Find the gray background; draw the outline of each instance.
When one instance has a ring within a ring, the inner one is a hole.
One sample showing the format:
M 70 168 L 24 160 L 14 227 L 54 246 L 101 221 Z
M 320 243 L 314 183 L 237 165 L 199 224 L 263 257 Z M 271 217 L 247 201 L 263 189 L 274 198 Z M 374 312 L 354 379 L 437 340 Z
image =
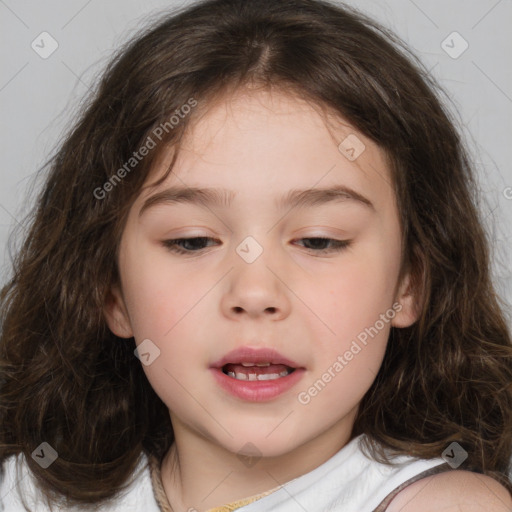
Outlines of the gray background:
M 22 0 L 0 0 L 1 67 L 0 94 L 2 154 L 0 172 L 0 284 L 4 283 L 9 272 L 8 235 L 14 225 L 20 222 L 31 207 L 40 182 L 33 182 L 36 172 L 45 162 L 72 121 L 77 104 L 94 82 L 114 49 L 129 38 L 158 12 L 189 3 L 166 0 L 108 0 L 52 0 L 41 2 Z M 480 207 L 494 244 L 493 256 L 495 280 L 500 294 L 508 303 L 512 304 L 512 148 L 512 74 L 510 65 L 512 0 L 353 0 L 347 2 L 376 18 L 404 39 L 446 90 L 451 100 L 450 106 L 470 147 L 477 166 L 483 197 Z M 58 44 L 57 50 L 45 59 L 30 46 L 37 43 L 46 52 L 52 42 L 41 32 L 48 32 Z M 466 44 L 470 45 L 465 52 L 453 59 Z M 455 31 L 462 37 L 450 35 Z

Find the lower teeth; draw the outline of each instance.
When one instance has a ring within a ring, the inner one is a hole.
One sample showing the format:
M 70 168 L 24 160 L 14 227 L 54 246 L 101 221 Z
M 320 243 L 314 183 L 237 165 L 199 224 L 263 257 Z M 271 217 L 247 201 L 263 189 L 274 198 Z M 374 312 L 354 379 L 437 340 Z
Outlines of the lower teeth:
M 291 371 L 284 370 L 284 371 L 279 373 L 263 374 L 259 375 L 255 374 L 236 373 L 231 371 L 227 372 L 227 375 L 238 380 L 258 381 L 273 380 L 283 377 L 287 376 Z

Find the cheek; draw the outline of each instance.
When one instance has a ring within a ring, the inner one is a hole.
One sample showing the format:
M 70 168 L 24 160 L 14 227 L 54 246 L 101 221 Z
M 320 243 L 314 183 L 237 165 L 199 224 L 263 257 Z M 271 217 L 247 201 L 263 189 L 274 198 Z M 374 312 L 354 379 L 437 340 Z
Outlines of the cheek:
M 315 333 L 315 356 L 312 361 L 311 376 L 298 397 L 300 404 L 308 404 L 312 411 L 312 417 L 331 417 L 336 409 L 325 405 L 337 404 L 347 412 L 356 406 L 371 386 L 380 368 L 385 352 L 391 324 L 391 318 L 394 314 L 393 306 L 394 277 L 399 270 L 388 262 L 369 254 L 371 256 L 358 258 L 340 270 L 336 279 L 324 279 L 323 284 L 317 287 L 315 312 L 329 328 L 311 316 L 311 325 Z M 320 292 L 321 287 L 325 290 L 324 295 Z
M 140 270 L 130 281 L 130 314 L 137 347 L 150 340 L 149 348 L 157 355 L 150 363 L 142 366 L 150 385 L 163 402 L 171 409 L 181 411 L 191 399 L 188 393 L 199 394 L 204 383 L 190 380 L 190 369 L 201 363 L 205 356 L 200 343 L 192 343 L 194 336 L 204 339 L 200 330 L 203 315 L 201 298 L 208 290 L 207 286 L 191 279 L 190 275 L 185 276 L 181 273 L 174 271 L 167 265 L 159 265 L 158 260 L 152 259 L 150 265 L 141 265 Z
M 125 292 L 126 301 L 137 346 L 149 340 L 153 349 L 158 355 L 151 364 L 142 366 L 154 389 L 160 396 L 165 395 L 168 402 L 174 395 L 183 391 L 177 383 L 187 381 L 188 368 L 192 365 L 201 364 L 205 356 L 201 349 L 202 343 L 192 343 L 192 339 L 207 340 L 208 331 L 204 332 L 206 327 L 204 306 L 209 302 L 202 300 L 218 279 L 214 276 L 206 277 L 198 273 L 184 273 L 178 266 L 169 264 L 169 257 L 158 252 L 132 250 L 126 252 L 125 269 L 131 269 L 126 275 Z
M 126 251 L 124 262 L 125 273 L 123 282 L 126 302 L 135 338 L 139 342 L 146 338 L 164 341 L 169 337 L 181 319 L 189 313 L 204 293 L 203 288 L 192 280 L 189 275 L 186 276 L 174 266 L 169 264 L 169 258 L 165 253 L 161 254 L 159 250 L 134 248 Z
M 332 325 L 334 332 L 341 332 L 346 329 L 357 328 L 361 329 L 373 324 L 376 320 L 392 306 L 398 268 L 389 266 L 386 262 L 371 255 L 367 257 L 363 256 L 356 262 L 349 262 L 337 273 L 336 277 L 325 282 L 327 293 L 318 295 L 317 301 L 319 305 L 318 310 L 324 312 L 328 320 L 328 325 Z
M 374 239 L 372 247 L 360 247 L 358 251 L 348 255 L 334 273 L 323 274 L 312 289 L 314 294 L 309 293 L 311 308 L 315 314 L 315 318 L 311 317 L 311 325 L 316 333 L 316 342 L 319 356 L 314 373 L 322 372 L 336 361 L 337 356 L 347 354 L 349 363 L 343 372 L 351 375 L 350 379 L 372 378 L 372 372 L 377 373 L 384 354 L 391 325 L 395 312 L 393 308 L 395 288 L 399 270 L 399 249 L 384 245 L 384 239 L 380 244 L 376 244 Z M 357 373 L 363 366 L 371 370 L 363 375 Z M 383 321 L 381 315 L 385 316 Z

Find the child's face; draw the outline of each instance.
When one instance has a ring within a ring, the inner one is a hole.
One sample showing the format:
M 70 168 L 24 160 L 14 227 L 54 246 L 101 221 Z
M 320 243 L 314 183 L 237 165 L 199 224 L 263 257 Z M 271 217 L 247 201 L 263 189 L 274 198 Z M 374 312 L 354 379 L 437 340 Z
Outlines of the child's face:
M 412 297 L 406 294 L 407 280 L 398 283 L 401 252 L 401 232 L 390 174 L 381 151 L 375 144 L 345 124 L 338 124 L 331 135 L 316 110 L 290 96 L 260 92 L 236 97 L 215 107 L 194 127 L 171 175 L 155 190 L 145 189 L 132 206 L 121 242 L 119 262 L 122 290 L 113 289 L 114 300 L 105 308 L 110 328 L 121 337 L 133 337 L 150 364 L 142 366 L 153 388 L 168 407 L 178 442 L 186 436 L 200 437 L 236 453 L 249 441 L 265 456 L 285 454 L 307 443 L 339 449 L 349 438 L 359 402 L 372 383 L 381 365 L 391 324 L 402 328 L 414 322 Z M 248 383 L 223 374 L 211 365 L 238 347 L 271 348 L 300 367 L 286 379 L 293 385 L 286 387 L 282 378 Z M 232 205 L 158 201 L 138 215 L 147 198 L 172 186 L 228 189 L 233 196 Z M 346 197 L 300 206 L 277 206 L 294 189 L 313 191 L 337 186 L 353 190 L 363 198 Z M 353 162 L 337 148 L 339 143 L 354 132 L 366 148 Z M 201 245 L 201 240 L 180 244 L 189 254 L 177 254 L 162 244 L 166 239 L 212 237 Z M 336 245 L 308 239 L 320 236 L 349 242 L 349 246 L 336 251 Z M 151 175 L 151 183 L 164 173 L 170 154 Z M 229 391 L 219 382 L 232 383 L 234 391 Z

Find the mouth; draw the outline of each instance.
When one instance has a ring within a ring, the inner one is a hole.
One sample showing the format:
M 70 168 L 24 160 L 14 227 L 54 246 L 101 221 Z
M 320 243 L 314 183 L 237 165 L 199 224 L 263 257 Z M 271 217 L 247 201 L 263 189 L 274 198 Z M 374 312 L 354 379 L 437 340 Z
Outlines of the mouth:
M 230 363 L 223 365 L 221 369 L 224 374 L 236 380 L 249 381 L 265 381 L 274 380 L 285 377 L 294 372 L 296 368 L 281 364 L 273 364 L 269 362 L 258 363 L 242 362 L 238 364 Z
M 233 350 L 210 366 L 216 383 L 225 391 L 238 398 L 246 401 L 259 402 L 275 399 L 296 385 L 305 373 L 306 369 L 299 364 L 279 354 L 275 349 L 265 348 L 254 348 L 247 346 Z

